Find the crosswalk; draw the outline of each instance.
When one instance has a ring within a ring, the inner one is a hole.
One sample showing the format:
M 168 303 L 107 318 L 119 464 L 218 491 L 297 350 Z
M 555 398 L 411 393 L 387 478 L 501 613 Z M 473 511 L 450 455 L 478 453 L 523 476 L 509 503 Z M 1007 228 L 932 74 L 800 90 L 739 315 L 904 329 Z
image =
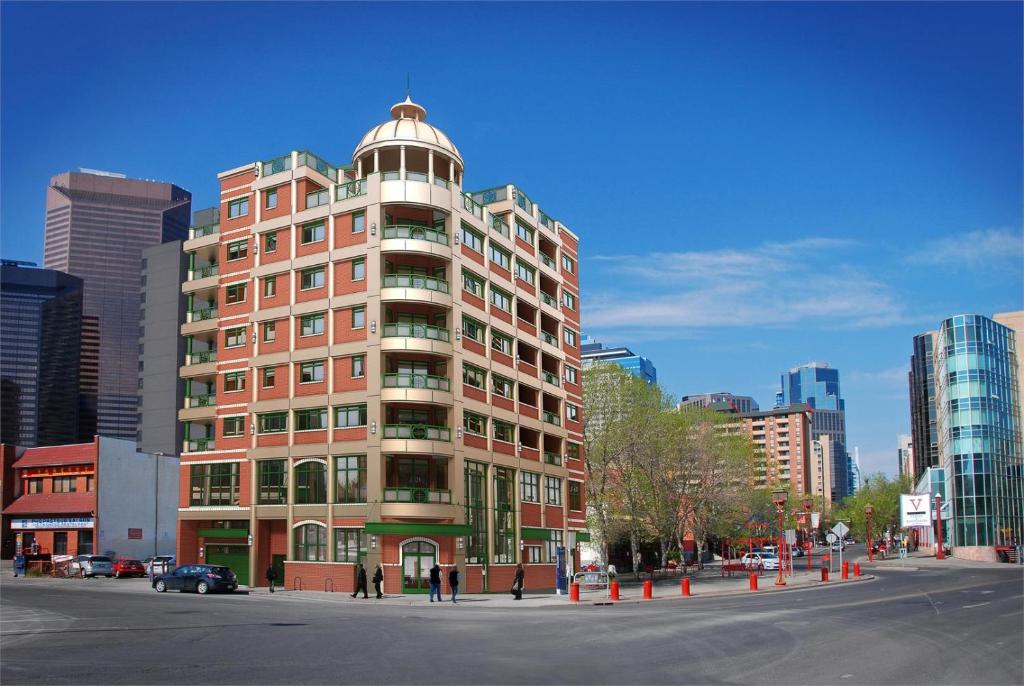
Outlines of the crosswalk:
M 70 615 L 36 608 L 18 606 L 5 602 L 0 610 L 0 644 L 5 649 L 28 640 L 41 633 L 64 629 L 72 624 L 76 619 Z

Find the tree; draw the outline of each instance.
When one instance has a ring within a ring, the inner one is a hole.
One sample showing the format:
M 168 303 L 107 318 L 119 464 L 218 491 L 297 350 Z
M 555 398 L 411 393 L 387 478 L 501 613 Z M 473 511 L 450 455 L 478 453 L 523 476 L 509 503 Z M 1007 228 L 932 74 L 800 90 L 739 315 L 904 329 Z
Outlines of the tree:
M 846 498 L 836 510 L 836 518 L 849 522 L 851 530 L 855 536 L 867 537 L 867 518 L 863 507 L 869 505 L 873 507 L 872 522 L 873 536 L 891 526 L 894 529 L 899 528 L 900 514 L 900 494 L 910 493 L 913 486 L 913 480 L 908 474 L 893 480 L 881 473 L 876 473 L 865 478 L 862 486 L 855 494 Z

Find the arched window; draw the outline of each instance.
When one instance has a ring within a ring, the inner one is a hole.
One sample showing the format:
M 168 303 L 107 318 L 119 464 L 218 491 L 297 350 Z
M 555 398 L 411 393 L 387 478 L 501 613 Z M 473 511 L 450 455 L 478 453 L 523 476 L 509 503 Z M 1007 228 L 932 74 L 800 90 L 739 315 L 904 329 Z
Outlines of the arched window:
M 327 468 L 324 463 L 316 461 L 308 461 L 296 465 L 294 469 L 295 499 L 295 504 L 327 504 Z
M 326 561 L 327 543 L 327 530 L 325 526 L 313 523 L 307 523 L 295 528 L 295 559 L 302 561 Z

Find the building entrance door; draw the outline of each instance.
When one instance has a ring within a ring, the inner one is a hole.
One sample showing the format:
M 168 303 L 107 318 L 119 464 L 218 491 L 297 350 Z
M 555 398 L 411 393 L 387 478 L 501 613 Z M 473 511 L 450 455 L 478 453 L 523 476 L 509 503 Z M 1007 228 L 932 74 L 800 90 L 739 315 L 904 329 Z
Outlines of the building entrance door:
M 207 544 L 205 558 L 205 564 L 224 566 L 229 567 L 236 575 L 239 585 L 250 586 L 250 577 L 248 547 L 243 545 Z
M 429 591 L 429 572 L 437 560 L 437 547 L 433 542 L 425 541 L 412 541 L 402 545 L 403 584 L 402 593 L 425 593 Z

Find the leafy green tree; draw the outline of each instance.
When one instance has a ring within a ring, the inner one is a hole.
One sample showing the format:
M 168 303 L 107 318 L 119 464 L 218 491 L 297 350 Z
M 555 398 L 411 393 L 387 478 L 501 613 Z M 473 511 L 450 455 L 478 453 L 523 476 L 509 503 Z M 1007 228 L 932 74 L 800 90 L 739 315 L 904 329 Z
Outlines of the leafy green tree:
M 865 478 L 861 487 L 855 494 L 844 499 L 835 512 L 835 518 L 848 522 L 854 537 L 867 538 L 867 517 L 864 509 L 868 504 L 873 507 L 872 522 L 872 535 L 876 541 L 881 532 L 890 527 L 894 530 L 899 528 L 900 510 L 900 494 L 910 493 L 913 486 L 912 478 L 908 475 L 895 479 L 890 479 L 882 473 L 876 473 Z

